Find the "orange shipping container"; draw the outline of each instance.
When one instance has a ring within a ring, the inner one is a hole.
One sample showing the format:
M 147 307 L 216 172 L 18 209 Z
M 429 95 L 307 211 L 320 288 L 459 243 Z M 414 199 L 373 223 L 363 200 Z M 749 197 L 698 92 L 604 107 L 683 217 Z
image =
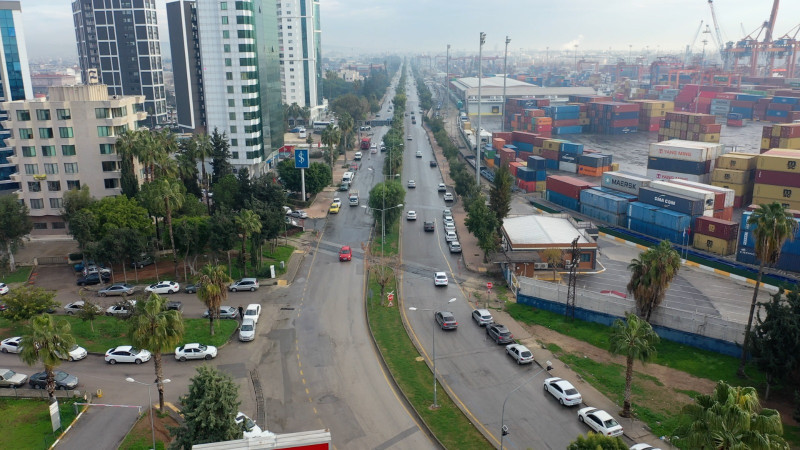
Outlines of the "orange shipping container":
M 604 173 L 610 171 L 610 167 L 606 166 L 600 167 L 592 167 L 588 166 L 578 165 L 578 174 L 588 176 L 600 177 Z

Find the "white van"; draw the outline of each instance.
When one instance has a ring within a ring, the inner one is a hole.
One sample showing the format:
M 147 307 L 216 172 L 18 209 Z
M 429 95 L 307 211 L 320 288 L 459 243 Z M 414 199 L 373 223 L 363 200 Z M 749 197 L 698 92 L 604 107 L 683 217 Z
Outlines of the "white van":
M 350 171 L 344 173 L 342 180 L 344 182 L 352 183 L 354 177 L 354 173 Z

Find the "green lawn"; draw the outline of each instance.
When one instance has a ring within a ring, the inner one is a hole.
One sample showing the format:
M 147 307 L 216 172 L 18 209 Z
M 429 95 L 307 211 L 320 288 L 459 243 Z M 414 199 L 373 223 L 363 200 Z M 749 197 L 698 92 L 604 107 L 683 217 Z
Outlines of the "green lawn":
M 271 252 L 271 245 L 267 244 L 263 246 L 261 269 L 255 270 L 250 261 L 250 254 L 252 247 L 248 241 L 247 261 L 246 261 L 248 277 L 263 278 L 269 275 L 269 266 L 274 264 L 277 277 L 285 272 L 290 258 L 295 249 L 293 245 L 280 245 L 276 246 L 275 251 Z M 245 276 L 237 256 L 237 258 L 231 260 L 231 276 L 235 281 Z M 284 268 L 279 267 L 282 260 L 284 263 Z M 277 241 L 282 242 L 280 238 Z
M 17 270 L 7 275 L 0 278 L 1 281 L 8 284 L 13 283 L 22 283 L 27 282 L 32 271 L 34 267 L 30 266 L 19 266 Z
M 76 416 L 73 404 L 75 400 L 69 400 L 61 399 L 59 405 L 62 428 L 54 434 L 52 430 L 47 399 L 26 399 L 4 398 L 0 400 L 0 409 L 3 413 L 3 419 L 0 423 L 0 448 L 9 449 L 47 449 Z
M 90 323 L 74 316 L 60 316 L 56 319 L 68 321 L 72 328 L 72 333 L 78 344 L 85 348 L 90 352 L 103 353 L 110 348 L 122 345 L 131 345 L 127 337 L 128 329 L 128 324 L 126 320 L 114 317 L 100 316 L 93 321 L 94 332 Z M 210 336 L 208 319 L 184 319 L 185 326 L 184 343 L 198 342 L 208 345 L 220 346 L 226 342 L 236 329 L 239 324 L 234 320 L 223 320 L 215 321 L 215 336 Z M 7 319 L 0 318 L 0 337 L 4 338 L 24 334 L 24 324 L 11 322 Z M 164 349 L 165 352 L 173 352 L 175 348 Z

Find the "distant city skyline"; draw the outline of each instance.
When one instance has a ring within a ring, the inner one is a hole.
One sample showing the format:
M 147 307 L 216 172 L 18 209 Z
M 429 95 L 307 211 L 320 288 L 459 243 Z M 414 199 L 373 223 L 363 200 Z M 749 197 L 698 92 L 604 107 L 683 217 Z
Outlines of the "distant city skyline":
M 323 56 L 341 54 L 413 52 L 444 53 L 447 43 L 451 44 L 451 54 L 477 52 L 479 31 L 487 33 L 484 53 L 502 52 L 506 35 L 511 38 L 509 53 L 550 49 L 554 54 L 559 51 L 574 51 L 577 43 L 579 53 L 611 50 L 616 52 L 631 51 L 641 55 L 648 47 L 650 54 L 682 51 L 692 39 L 702 19 L 714 33 L 710 10 L 706 0 L 669 0 L 661 2 L 632 3 L 626 0 L 554 2 L 543 4 L 503 1 L 494 2 L 463 0 L 455 4 L 449 1 L 423 2 L 348 0 L 322 0 L 321 5 L 322 41 Z M 30 60 L 61 58 L 78 61 L 70 2 L 66 0 L 38 0 L 21 4 Z M 738 40 L 744 36 L 742 27 L 750 34 L 769 18 L 772 2 L 750 2 L 739 0 L 734 3 L 718 2 L 715 6 L 724 41 Z M 800 23 L 800 2 L 783 2 L 780 6 L 773 35 L 776 39 Z M 157 0 L 163 56 L 169 58 L 165 8 L 166 0 Z M 702 33 L 694 44 L 697 51 L 703 47 L 702 40 L 707 38 L 706 52 L 715 52 L 712 36 Z

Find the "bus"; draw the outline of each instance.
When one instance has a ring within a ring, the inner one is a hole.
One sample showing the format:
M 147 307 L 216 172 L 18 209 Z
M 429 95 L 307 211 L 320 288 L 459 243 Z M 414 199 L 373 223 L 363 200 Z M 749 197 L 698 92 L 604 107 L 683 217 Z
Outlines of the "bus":
M 328 121 L 317 121 L 313 122 L 313 132 L 319 134 L 329 125 L 330 125 L 334 122 Z

